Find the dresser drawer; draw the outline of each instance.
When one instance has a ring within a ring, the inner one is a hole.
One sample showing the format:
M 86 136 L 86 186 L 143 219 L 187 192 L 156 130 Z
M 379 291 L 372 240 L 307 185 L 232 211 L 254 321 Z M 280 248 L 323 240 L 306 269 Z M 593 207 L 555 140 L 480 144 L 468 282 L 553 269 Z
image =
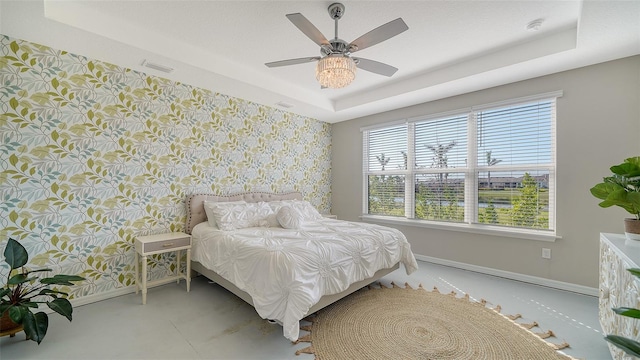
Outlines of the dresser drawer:
M 143 243 L 143 253 L 146 253 L 173 249 L 181 247 L 190 246 L 190 237 L 185 237 L 183 238 L 173 239 L 153 242 L 147 243 Z

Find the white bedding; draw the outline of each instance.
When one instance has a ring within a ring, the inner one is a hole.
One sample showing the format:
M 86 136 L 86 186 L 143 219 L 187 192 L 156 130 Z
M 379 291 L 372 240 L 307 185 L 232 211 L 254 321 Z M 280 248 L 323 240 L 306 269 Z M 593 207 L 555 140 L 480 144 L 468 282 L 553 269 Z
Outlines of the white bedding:
M 251 296 L 258 314 L 263 318 L 277 320 L 282 323 L 284 336 L 294 342 L 299 336 L 299 321 L 322 296 L 338 293 L 348 288 L 350 284 L 371 277 L 378 270 L 391 267 L 402 261 L 408 275 L 417 269 L 416 260 L 405 237 L 399 230 L 372 224 L 323 219 L 318 221 L 305 223 L 301 229 L 286 229 L 278 227 L 257 227 L 228 231 L 216 229 L 204 222 L 195 226 L 192 233 L 193 238 L 192 259 L 217 273 Z

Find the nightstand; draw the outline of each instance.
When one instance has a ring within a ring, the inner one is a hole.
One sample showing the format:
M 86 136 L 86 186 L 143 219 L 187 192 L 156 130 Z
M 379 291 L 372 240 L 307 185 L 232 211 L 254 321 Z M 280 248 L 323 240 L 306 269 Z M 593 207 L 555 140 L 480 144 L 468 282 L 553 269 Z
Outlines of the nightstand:
M 181 279 L 185 279 L 188 293 L 190 290 L 190 260 L 191 236 L 181 232 L 169 233 L 136 237 L 135 243 L 136 255 L 135 264 L 136 286 L 136 295 L 138 290 L 142 290 L 142 303 L 146 304 L 147 287 L 153 286 L 166 283 L 175 280 L 178 284 Z M 151 255 L 164 253 L 175 251 L 177 261 L 176 274 L 165 278 L 148 282 L 147 279 L 147 257 Z M 186 273 L 180 273 L 180 266 L 182 250 L 186 250 Z M 139 263 L 141 259 L 142 275 L 139 274 Z

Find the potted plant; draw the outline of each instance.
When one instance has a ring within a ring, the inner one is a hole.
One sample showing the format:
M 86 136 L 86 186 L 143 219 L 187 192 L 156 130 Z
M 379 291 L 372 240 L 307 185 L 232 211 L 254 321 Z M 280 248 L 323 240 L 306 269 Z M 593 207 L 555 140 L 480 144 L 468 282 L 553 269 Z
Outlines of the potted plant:
M 4 251 L 5 262 L 9 265 L 10 270 L 6 282 L 0 289 L 0 313 L 3 319 L 2 324 L 14 322 L 13 326 L 22 326 L 26 334 L 27 339 L 35 341 L 40 344 L 46 334 L 48 326 L 48 316 L 44 311 L 36 312 L 40 304 L 46 304 L 49 308 L 65 317 L 71 322 L 73 309 L 71 303 L 65 298 L 68 294 L 51 288 L 50 285 L 63 285 L 72 286 L 74 281 L 80 281 L 85 279 L 79 276 L 57 274 L 52 277 L 40 278 L 31 274 L 51 271 L 51 269 L 28 270 L 23 267 L 28 261 L 28 254 L 25 248 L 16 240 L 9 238 Z M 3 328 L 0 332 L 8 330 Z
M 640 240 L 640 156 L 626 159 L 621 164 L 612 166 L 610 169 L 613 174 L 608 177 L 604 177 L 603 181 L 590 189 L 591 194 L 597 198 L 603 200 L 598 206 L 605 208 L 612 206 L 619 206 L 635 217 L 625 219 L 625 232 L 627 239 L 634 240 Z

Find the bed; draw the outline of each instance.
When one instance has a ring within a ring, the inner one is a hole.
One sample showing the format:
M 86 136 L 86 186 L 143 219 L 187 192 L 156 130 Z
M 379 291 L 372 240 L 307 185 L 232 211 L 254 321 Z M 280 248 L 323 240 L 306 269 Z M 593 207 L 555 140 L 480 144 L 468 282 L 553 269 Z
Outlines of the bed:
M 416 260 L 404 235 L 398 230 L 373 224 L 342 221 L 320 216 L 315 209 L 309 210 L 313 220 L 307 219 L 288 229 L 279 225 L 275 216 L 282 221 L 282 213 L 297 206 L 299 214 L 311 204 L 303 201 L 300 193 L 294 192 L 280 194 L 254 192 L 226 196 L 207 194 L 194 194 L 186 197 L 187 219 L 185 231 L 192 235 L 192 270 L 212 280 L 253 306 L 262 318 L 276 321 L 282 325 L 284 336 L 294 342 L 299 337 L 299 321 L 305 317 L 394 271 L 402 262 L 408 275 L 417 269 Z M 233 208 L 237 203 L 244 202 L 255 208 L 270 208 L 269 221 L 256 226 L 223 229 L 222 223 L 212 226 L 205 210 L 205 200 L 210 211 L 212 205 Z

